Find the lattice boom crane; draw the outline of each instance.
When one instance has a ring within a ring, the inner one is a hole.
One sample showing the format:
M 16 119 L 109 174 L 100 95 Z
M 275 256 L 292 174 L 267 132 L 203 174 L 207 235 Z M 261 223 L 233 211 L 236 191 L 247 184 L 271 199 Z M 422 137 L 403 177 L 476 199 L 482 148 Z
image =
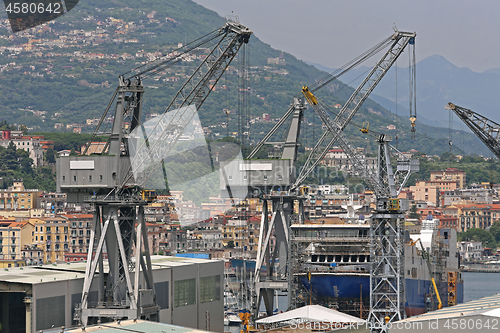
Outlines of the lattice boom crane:
M 496 157 L 500 159 L 500 124 L 497 123 L 473 111 L 456 105 L 450 102 L 445 108 L 450 109 L 466 124 L 487 147 L 491 150 Z
M 127 318 L 132 319 L 143 318 L 157 321 L 159 317 L 159 307 L 156 300 L 149 248 L 144 218 L 144 206 L 148 204 L 151 195 L 140 195 L 141 189 L 149 179 L 155 178 L 165 185 L 164 175 L 156 173 L 207 97 L 241 47 L 249 41 L 252 31 L 239 23 L 228 21 L 220 28 L 175 51 L 121 75 L 118 86 L 93 135 L 108 135 L 109 139 L 98 155 L 91 150 L 92 138 L 81 156 L 60 157 L 57 162 L 57 189 L 68 194 L 68 202 L 89 202 L 93 207 L 94 213 L 81 303 L 75 312 L 75 318 L 84 326 L 101 318 L 118 319 Z M 181 60 L 188 53 L 208 44 L 211 46 L 207 55 L 179 90 L 165 110 L 154 122 L 142 123 L 142 111 L 144 88 L 142 84 L 143 80 L 157 75 Z M 114 117 L 111 132 L 102 132 L 101 127 L 114 104 Z M 103 260 L 106 254 L 110 271 L 105 275 Z M 90 301 L 89 295 L 97 290 L 97 299 Z M 136 253 L 134 262 L 131 255 L 134 248 Z M 130 278 L 135 271 L 134 279 Z

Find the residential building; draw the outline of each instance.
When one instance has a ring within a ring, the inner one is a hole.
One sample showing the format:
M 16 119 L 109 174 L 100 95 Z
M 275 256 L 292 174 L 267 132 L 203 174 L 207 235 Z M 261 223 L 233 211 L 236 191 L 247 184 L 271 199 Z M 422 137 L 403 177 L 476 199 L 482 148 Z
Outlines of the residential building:
M 25 189 L 24 185 L 22 181 L 14 181 L 12 186 L 5 190 L 5 189 L 0 190 L 0 210 L 27 210 L 31 209 L 36 208 L 36 198 L 43 192 L 37 189 Z
M 92 227 L 93 215 L 91 214 L 64 214 L 59 216 L 65 219 L 69 225 L 70 235 L 69 248 L 68 253 L 82 253 L 86 254 L 88 251 L 88 246 L 90 242 L 91 228 Z
M 430 174 L 430 180 L 431 182 L 440 181 L 452 181 L 457 182 L 457 187 L 460 188 L 464 188 L 466 184 L 466 174 L 464 171 L 454 168 L 447 168 L 447 169 L 439 171 L 431 171 Z
M 67 219 L 60 217 L 46 217 L 42 218 L 29 219 L 34 224 L 35 228 L 34 235 L 35 239 L 33 244 L 38 248 L 45 248 L 45 256 L 43 259 L 44 262 L 49 262 L 54 263 L 64 261 L 64 254 L 69 251 L 70 238 L 69 223 Z
M 441 181 L 436 180 L 434 181 L 418 181 L 415 186 L 410 186 L 410 189 L 413 193 L 414 200 L 419 201 L 431 202 L 435 207 L 439 206 L 441 193 L 445 191 L 455 190 L 457 187 L 457 181 Z
M 67 205 L 67 197 L 66 193 L 48 192 L 50 193 L 44 192 L 37 197 L 36 202 L 37 207 L 43 210 L 45 214 L 59 214 L 63 213 Z
M 457 209 L 457 214 L 459 226 L 459 231 L 462 232 L 469 230 L 467 229 L 476 228 L 487 229 L 496 221 L 500 220 L 500 204 L 493 204 L 489 205 L 485 204 L 458 204 L 448 207 L 448 209 L 455 208 Z
M 466 260 L 474 260 L 479 259 L 482 257 L 483 249 L 482 243 L 478 241 L 461 241 L 463 242 L 459 242 L 459 251 L 462 258 Z
M 29 157 L 32 159 L 35 166 L 39 166 L 42 165 L 43 159 L 43 154 L 45 150 L 49 147 L 53 147 L 53 141 L 51 146 L 51 141 L 44 140 L 44 136 L 31 136 L 23 135 L 21 131 L 3 130 L 0 140 L 0 146 L 7 148 L 12 140 L 17 149 L 22 149 L 29 153 Z M 44 151 L 44 146 L 46 148 Z
M 188 248 L 187 243 L 187 234 L 185 230 L 180 230 L 180 226 L 171 226 L 170 230 L 167 231 L 165 235 L 165 239 L 160 241 L 159 250 L 163 252 L 168 255 L 174 255 L 179 252 L 186 252 Z
M 21 229 L 18 225 L 14 226 L 12 222 L 0 222 L 0 268 L 6 268 L 11 267 L 24 266 L 24 262 L 21 255 Z

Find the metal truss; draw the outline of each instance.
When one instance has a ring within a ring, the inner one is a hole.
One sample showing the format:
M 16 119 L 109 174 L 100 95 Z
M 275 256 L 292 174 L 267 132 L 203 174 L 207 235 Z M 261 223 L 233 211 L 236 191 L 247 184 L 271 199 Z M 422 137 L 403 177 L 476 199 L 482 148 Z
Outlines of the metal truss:
M 403 242 L 404 238 L 404 214 L 375 214 L 372 218 L 370 233 L 370 259 L 372 267 L 370 274 L 370 310 L 368 321 L 372 332 L 387 332 L 386 323 L 400 320 L 404 318 L 404 246 Z
M 99 202 L 93 202 L 95 207 L 90 239 L 81 303 L 74 315 L 84 328 L 90 322 L 106 318 L 113 320 L 124 318 L 133 319 L 143 318 L 158 321 L 159 308 L 156 303 L 150 256 L 143 210 L 144 203 L 103 201 Z M 106 254 L 109 270 L 106 275 L 104 269 L 104 258 Z M 135 246 L 135 262 L 131 257 L 132 251 Z
M 497 123 L 468 109 L 449 103 L 446 107 L 447 109 L 451 109 L 476 135 L 495 155 L 496 157 L 500 159 L 500 124 Z
M 339 124 L 340 131 L 343 131 L 357 112 L 363 103 L 367 98 L 407 46 L 415 37 L 417 33 L 396 31 L 391 39 L 392 43 L 390 47 L 383 56 L 376 64 L 371 71 L 346 102 L 335 118 L 335 122 Z M 334 132 L 326 131 L 315 146 L 308 158 L 294 184 L 291 189 L 297 188 L 314 169 L 333 146 L 338 139 L 337 137 L 339 132 Z M 324 141 L 331 136 L 329 143 L 322 148 Z

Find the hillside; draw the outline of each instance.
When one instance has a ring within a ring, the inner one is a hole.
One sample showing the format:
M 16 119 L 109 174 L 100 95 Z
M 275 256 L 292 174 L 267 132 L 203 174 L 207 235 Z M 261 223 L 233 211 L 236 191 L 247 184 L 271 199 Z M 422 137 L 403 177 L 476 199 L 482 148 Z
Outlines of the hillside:
M 95 126 L 86 123 L 100 117 L 115 88 L 118 76 L 156 54 L 163 54 L 176 48 L 178 44 L 193 40 L 221 26 L 225 20 L 215 13 L 191 1 L 129 0 L 113 0 L 107 1 L 83 0 L 69 13 L 46 27 L 12 35 L 4 23 L 0 28 L 0 75 L 4 89 L 0 99 L 0 120 L 26 125 L 34 131 L 73 131 L 73 127 L 81 127 L 83 132 L 90 133 Z M 290 102 L 304 84 L 309 84 L 324 76 L 324 72 L 262 42 L 253 35 L 247 52 L 250 69 L 248 81 L 250 118 L 256 118 L 267 112 L 274 119 L 285 112 Z M 410 140 L 408 117 L 396 118 L 394 114 L 372 100 L 367 100 L 353 121 L 358 124 L 368 121 L 372 130 L 388 133 L 387 126 L 398 122 L 398 146 L 400 150 L 414 149 L 431 154 L 439 154 L 448 151 L 448 129 L 419 125 L 416 140 Z M 226 135 L 224 108 L 230 109 L 229 132 L 239 132 L 241 117 L 245 121 L 246 114 L 238 115 L 238 59 L 233 65 L 233 70 L 225 74 L 220 83 L 229 88 L 214 91 L 204 104 L 200 115 L 203 126 L 213 126 L 212 140 Z M 162 112 L 182 82 L 163 82 L 170 76 L 186 77 L 198 63 L 182 62 L 178 69 L 145 84 L 147 89 L 143 111 L 145 115 Z M 319 97 L 331 105 L 345 101 L 354 89 L 337 81 L 319 93 Z M 308 109 L 302 132 L 303 146 L 312 146 L 321 134 L 321 123 Z M 374 150 L 375 144 L 360 134 L 354 126 L 347 130 L 354 144 Z M 256 142 L 271 128 L 272 122 L 254 124 L 250 129 L 250 142 Z M 480 142 L 469 137 L 469 143 L 453 153 L 481 153 L 486 151 Z M 268 65 L 268 58 L 282 58 L 285 64 Z

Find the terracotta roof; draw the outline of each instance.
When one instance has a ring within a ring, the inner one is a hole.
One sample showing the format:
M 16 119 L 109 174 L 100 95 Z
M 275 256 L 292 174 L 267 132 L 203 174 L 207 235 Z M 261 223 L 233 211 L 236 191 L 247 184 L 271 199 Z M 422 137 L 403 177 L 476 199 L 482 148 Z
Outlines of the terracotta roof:
M 61 216 L 65 217 L 69 219 L 89 218 L 93 218 L 93 215 L 91 214 L 63 214 L 59 216 Z

